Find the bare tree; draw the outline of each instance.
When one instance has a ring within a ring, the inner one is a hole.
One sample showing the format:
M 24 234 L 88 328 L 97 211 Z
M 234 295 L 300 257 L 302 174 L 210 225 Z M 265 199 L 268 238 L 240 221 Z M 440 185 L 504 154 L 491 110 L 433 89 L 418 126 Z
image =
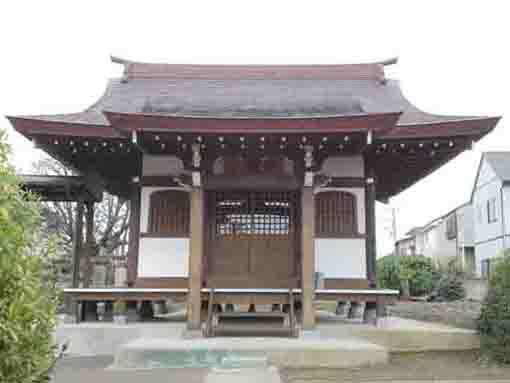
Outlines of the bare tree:
M 128 242 L 129 214 L 129 202 L 107 193 L 105 193 L 101 202 L 95 204 L 94 217 L 94 241 L 95 255 L 104 254 L 110 255 L 119 252 L 123 254 Z M 67 248 L 66 252 L 70 254 L 70 250 L 72 246 L 77 204 L 72 202 L 45 202 L 46 208 L 47 225 L 48 229 L 57 234 L 62 244 Z M 73 171 L 52 158 L 48 157 L 34 163 L 33 170 L 36 174 L 49 175 L 62 175 L 67 176 L 76 175 Z

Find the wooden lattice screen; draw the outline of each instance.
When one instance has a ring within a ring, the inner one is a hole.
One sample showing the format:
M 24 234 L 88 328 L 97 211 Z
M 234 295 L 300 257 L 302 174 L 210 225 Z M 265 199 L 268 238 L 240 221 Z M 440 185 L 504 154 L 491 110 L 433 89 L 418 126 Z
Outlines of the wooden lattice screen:
M 295 208 L 297 201 L 298 194 L 294 192 L 216 192 L 215 210 L 215 234 L 220 236 L 239 235 L 288 235 L 294 231 Z
M 149 233 L 173 237 L 185 237 L 189 236 L 189 214 L 190 216 L 189 196 L 187 192 L 171 190 L 153 192 L 150 198 Z
M 356 212 L 356 199 L 354 195 L 348 192 L 341 191 L 319 192 L 315 197 L 316 208 L 315 211 L 315 227 L 316 237 L 345 237 L 352 236 L 357 234 Z

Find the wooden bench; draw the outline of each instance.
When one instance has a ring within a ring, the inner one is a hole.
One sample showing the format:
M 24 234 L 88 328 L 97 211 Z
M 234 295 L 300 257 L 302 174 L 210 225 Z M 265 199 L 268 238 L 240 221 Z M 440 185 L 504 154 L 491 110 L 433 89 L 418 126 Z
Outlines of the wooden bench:
M 161 301 L 171 299 L 182 302 L 186 301 L 189 290 L 186 288 L 66 288 L 63 291 L 67 307 L 66 310 L 69 314 L 75 317 L 77 323 L 85 314 L 79 311 L 77 303 L 96 302 L 122 302 L 155 301 Z

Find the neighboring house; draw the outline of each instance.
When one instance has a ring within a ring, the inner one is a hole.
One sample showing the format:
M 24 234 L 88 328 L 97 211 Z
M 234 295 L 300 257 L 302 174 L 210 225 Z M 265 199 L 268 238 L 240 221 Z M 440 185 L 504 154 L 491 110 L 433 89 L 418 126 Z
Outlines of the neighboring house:
M 406 233 L 406 237 L 396 242 L 398 254 L 403 255 L 423 255 L 432 259 L 436 265 L 446 266 L 452 259 L 458 259 L 464 270 L 469 272 L 473 271 L 474 257 L 473 218 L 472 207 L 468 202 L 454 209 L 446 214 L 434 219 L 423 226 L 414 228 Z
M 510 248 L 510 152 L 487 152 L 482 155 L 473 189 L 471 200 L 475 214 L 474 220 L 476 259 L 476 275 L 486 279 L 490 273 L 491 265 L 496 257 L 500 256 L 504 250 Z
M 413 236 L 407 236 L 397 241 L 396 244 L 397 254 L 401 256 L 411 256 L 416 255 L 416 248 L 415 237 Z

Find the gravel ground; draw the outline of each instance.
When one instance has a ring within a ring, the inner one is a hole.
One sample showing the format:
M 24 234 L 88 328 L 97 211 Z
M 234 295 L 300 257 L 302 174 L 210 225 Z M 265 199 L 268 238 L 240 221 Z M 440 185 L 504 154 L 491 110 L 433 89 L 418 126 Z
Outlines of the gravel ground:
M 392 306 L 388 306 L 388 314 L 392 316 L 432 322 L 438 322 L 452 326 L 470 329 L 476 329 L 476 320 L 480 314 L 481 303 L 472 301 L 463 300 L 454 302 L 419 302 L 409 301 L 407 302 L 401 301 Z

